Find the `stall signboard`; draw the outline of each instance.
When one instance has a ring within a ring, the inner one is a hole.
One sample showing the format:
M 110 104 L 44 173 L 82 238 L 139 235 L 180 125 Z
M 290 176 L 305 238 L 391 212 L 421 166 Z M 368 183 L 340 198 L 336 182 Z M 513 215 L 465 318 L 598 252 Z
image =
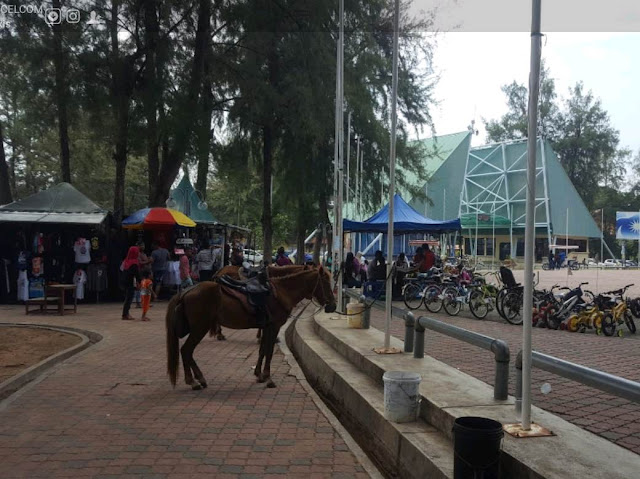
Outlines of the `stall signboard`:
M 616 239 L 621 240 L 640 240 L 640 212 L 616 212 Z

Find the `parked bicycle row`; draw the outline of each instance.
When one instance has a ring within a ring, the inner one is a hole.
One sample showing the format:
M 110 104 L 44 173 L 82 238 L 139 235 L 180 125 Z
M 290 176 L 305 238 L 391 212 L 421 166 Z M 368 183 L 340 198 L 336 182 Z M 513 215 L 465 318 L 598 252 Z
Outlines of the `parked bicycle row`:
M 413 278 L 405 278 L 403 289 L 403 299 L 406 306 L 412 310 L 424 307 L 430 312 L 437 313 L 444 309 L 449 315 L 456 316 L 466 306 L 476 319 L 484 319 L 493 309 L 509 323 L 518 325 L 523 323 L 523 286 L 516 282 L 512 272 L 509 268 L 501 267 L 499 272 L 491 272 L 480 274 L 469 268 L 461 266 L 449 271 L 437 268 Z M 640 318 L 640 298 L 632 299 L 626 296 L 626 292 L 633 284 L 620 289 L 595 295 L 590 291 L 583 289 L 588 283 L 582 283 L 574 288 L 555 286 L 548 290 L 536 289 L 539 282 L 535 281 L 534 288 L 532 324 L 538 327 L 566 330 L 573 332 L 584 332 L 590 329 L 608 336 L 624 334 L 620 326 L 624 324 L 631 334 L 636 332 L 634 317 Z

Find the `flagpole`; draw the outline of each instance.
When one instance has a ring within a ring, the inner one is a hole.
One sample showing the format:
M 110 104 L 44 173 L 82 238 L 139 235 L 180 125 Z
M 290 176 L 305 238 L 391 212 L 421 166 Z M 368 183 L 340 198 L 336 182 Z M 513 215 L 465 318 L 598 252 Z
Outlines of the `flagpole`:
M 392 313 L 392 270 L 394 243 L 394 211 L 395 177 L 396 143 L 397 113 L 398 64 L 399 19 L 399 0 L 395 0 L 392 75 L 391 110 L 391 132 L 389 172 L 389 191 L 387 245 L 387 260 L 386 299 L 385 306 L 386 314 L 384 348 L 390 348 L 390 332 Z
M 604 211 L 604 207 L 602 207 L 601 210 L 601 253 L 600 262 L 604 262 Z
M 541 0 L 532 0 L 531 54 L 529 86 L 528 123 L 527 194 L 526 199 L 524 294 L 523 301 L 523 339 L 522 362 L 522 430 L 531 430 L 531 382 L 532 318 L 533 300 L 533 271 L 535 235 L 535 209 L 537 126 L 541 47 Z

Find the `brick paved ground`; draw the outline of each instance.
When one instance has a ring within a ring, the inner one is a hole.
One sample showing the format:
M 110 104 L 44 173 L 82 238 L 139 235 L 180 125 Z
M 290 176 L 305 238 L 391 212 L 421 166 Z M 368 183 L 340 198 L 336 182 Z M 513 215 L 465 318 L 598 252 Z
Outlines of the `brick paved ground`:
M 558 415 L 571 422 L 640 454 L 640 405 L 601 392 L 597 390 L 540 370 L 532 369 L 532 389 L 534 405 Z M 533 349 L 554 356 L 636 381 L 640 381 L 640 335 L 627 335 L 623 338 L 598 336 L 587 333 L 583 334 L 537 328 L 533 328 Z M 425 334 L 425 353 L 493 386 L 495 364 L 492 353 L 428 330 Z M 513 359 L 522 346 L 522 327 L 506 324 L 494 311 L 484 320 L 475 320 L 468 311 L 462 311 L 459 317 L 450 317 L 446 313 L 434 315 L 421 308 L 418 314 L 431 316 L 451 324 L 507 341 Z M 392 335 L 404 339 L 404 321 L 394 318 L 392 324 Z M 372 327 L 384 329 L 384 313 L 375 309 L 372 314 Z M 510 374 L 510 394 L 514 394 L 515 380 L 515 370 L 512 359 Z M 539 389 L 544 382 L 552 385 L 552 391 L 545 396 Z M 396 306 L 404 308 L 404 303 L 395 303 Z
M 256 383 L 251 370 L 255 364 L 257 349 L 253 331 L 228 331 L 226 343 L 207 338 L 196 350 L 196 358 L 209 382 L 209 388 L 196 393 L 182 383 L 173 391 L 166 376 L 165 343 L 163 314 L 166 303 L 160 303 L 151 310 L 153 321 L 148 323 L 120 321 L 120 305 L 81 305 L 76 316 L 25 316 L 22 307 L 0 307 L 0 322 L 34 322 L 83 328 L 99 332 L 105 339 L 66 362 L 40 383 L 28 387 L 12 402 L 0 409 L 0 477 L 204 477 L 228 478 L 273 477 L 368 477 L 355 457 L 295 377 L 288 375 L 289 367 L 280 351 L 274 356 L 272 371 L 278 387 L 270 390 Z

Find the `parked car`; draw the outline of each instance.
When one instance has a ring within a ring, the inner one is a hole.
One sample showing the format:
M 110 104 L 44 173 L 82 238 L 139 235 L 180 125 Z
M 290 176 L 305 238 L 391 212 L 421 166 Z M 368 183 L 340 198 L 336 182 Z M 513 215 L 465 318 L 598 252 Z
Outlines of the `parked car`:
M 586 261 L 586 267 L 589 268 L 594 268 L 598 267 L 598 263 L 596 262 L 594 258 L 588 258 Z
M 629 268 L 638 267 L 638 263 L 634 261 L 630 260 L 626 260 L 624 264 L 625 264 L 625 267 Z
M 602 263 L 605 268 L 617 268 L 622 267 L 622 263 L 619 260 L 615 259 L 607 259 Z
M 244 249 L 243 252 L 244 260 L 248 262 L 253 265 L 257 265 L 261 263 L 262 262 L 264 258 L 262 252 L 250 249 Z

